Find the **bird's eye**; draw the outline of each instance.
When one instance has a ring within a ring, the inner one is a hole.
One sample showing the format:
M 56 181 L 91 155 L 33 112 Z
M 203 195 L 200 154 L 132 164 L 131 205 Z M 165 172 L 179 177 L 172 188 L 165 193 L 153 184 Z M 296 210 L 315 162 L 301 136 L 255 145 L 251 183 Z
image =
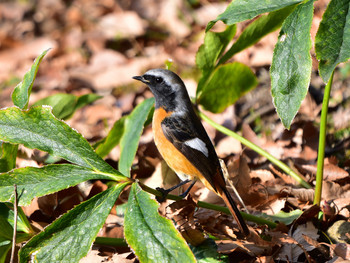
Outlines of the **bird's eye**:
M 164 80 L 160 77 L 156 77 L 158 78 L 155 78 L 155 81 L 158 83 L 160 83 Z

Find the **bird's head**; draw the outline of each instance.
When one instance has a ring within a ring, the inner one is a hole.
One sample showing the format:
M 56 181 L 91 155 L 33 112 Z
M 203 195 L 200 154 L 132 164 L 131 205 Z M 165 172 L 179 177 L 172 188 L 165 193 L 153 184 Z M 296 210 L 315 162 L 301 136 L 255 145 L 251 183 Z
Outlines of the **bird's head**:
M 183 107 L 185 103 L 191 103 L 185 86 L 183 82 L 179 76 L 173 72 L 168 70 L 162 69 L 151 69 L 141 76 L 136 76 L 132 78 L 140 81 L 144 83 L 149 87 L 155 98 L 156 102 L 156 108 L 163 107 L 167 111 L 181 111 L 186 107 Z

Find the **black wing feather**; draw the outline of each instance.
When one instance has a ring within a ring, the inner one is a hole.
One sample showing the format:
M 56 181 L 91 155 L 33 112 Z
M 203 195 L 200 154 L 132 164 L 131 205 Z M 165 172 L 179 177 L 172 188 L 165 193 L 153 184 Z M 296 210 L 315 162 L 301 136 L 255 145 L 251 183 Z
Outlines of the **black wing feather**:
M 189 115 L 173 117 L 172 116 L 165 118 L 162 122 L 162 127 L 165 137 L 191 162 L 203 175 L 206 179 L 212 186 L 216 190 L 217 190 L 213 181 L 213 176 L 217 173 L 218 169 L 221 171 L 220 164 L 217 155 L 213 146 L 205 130 L 197 116 L 192 117 L 188 114 Z M 194 138 L 198 138 L 204 142 L 208 150 L 208 157 L 202 152 L 190 147 L 183 143 Z

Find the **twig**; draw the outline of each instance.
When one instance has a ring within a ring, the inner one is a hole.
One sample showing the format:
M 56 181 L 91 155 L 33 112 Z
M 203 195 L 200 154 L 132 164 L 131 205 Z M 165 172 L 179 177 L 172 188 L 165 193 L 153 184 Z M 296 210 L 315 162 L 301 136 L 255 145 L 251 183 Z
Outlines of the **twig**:
M 17 201 L 18 203 L 17 185 L 15 183 L 14 186 L 14 192 L 15 196 L 14 205 L 14 221 L 13 232 L 12 247 L 11 254 L 10 263 L 13 263 L 14 261 L 15 249 L 16 245 L 16 241 L 17 225 L 17 220 L 18 212 L 17 205 L 18 207 Z

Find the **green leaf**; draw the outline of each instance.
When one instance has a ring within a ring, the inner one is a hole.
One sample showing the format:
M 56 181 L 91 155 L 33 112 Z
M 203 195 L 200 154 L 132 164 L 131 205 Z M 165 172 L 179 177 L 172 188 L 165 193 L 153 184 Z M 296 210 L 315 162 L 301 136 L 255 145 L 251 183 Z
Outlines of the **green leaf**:
M 88 253 L 97 234 L 103 225 L 111 209 L 119 195 L 127 184 L 126 182 L 112 187 L 103 192 L 80 204 L 45 228 L 45 230 L 30 240 L 19 252 L 20 262 L 38 262 L 42 263 L 47 262 L 77 262 Z
M 94 102 L 95 101 L 103 97 L 103 96 L 98 95 L 93 93 L 89 93 L 78 97 L 77 103 L 75 107 L 75 111 L 76 110 Z
M 152 108 L 154 103 L 154 98 L 150 98 L 145 100 L 135 108 L 129 116 L 125 119 L 124 124 L 125 129 L 122 137 L 120 141 L 120 150 L 121 150 L 119 163 L 118 164 L 119 171 L 123 174 L 130 177 L 130 169 L 136 153 L 140 137 L 142 133 L 145 121 L 147 120 L 148 115 Z
M 53 115 L 59 119 L 64 119 L 68 116 L 69 116 L 74 112 L 76 103 L 77 103 L 77 98 L 75 95 L 60 93 L 50 96 L 46 97 L 40 100 L 33 104 L 33 107 L 38 106 L 47 105 L 52 107 L 52 111 Z
M 102 97 L 95 94 L 88 94 L 78 97 L 71 94 L 59 93 L 54 95 L 46 97 L 40 100 L 33 104 L 33 106 L 48 105 L 52 107 L 52 113 L 59 119 L 65 120 L 71 117 L 76 110 Z
M 49 153 L 62 158 L 73 163 L 101 172 L 113 174 L 115 180 L 122 180 L 124 177 L 109 165 L 99 156 L 94 152 L 90 144 L 78 132 L 71 128 L 64 122 L 57 119 L 52 113 L 50 108 L 37 106 L 25 111 L 15 107 L 0 110 L 0 140 L 6 141 L 12 143 L 22 144 L 31 149 L 35 148 Z
M 283 22 L 290 13 L 295 9 L 296 5 L 291 5 L 293 6 L 288 6 L 280 10 L 275 11 L 268 14 L 269 15 L 264 15 L 260 17 L 248 25 L 245 29 L 241 34 L 237 40 L 232 46 L 224 55 L 220 60 L 219 64 L 223 64 L 237 53 L 258 42 L 262 38 L 266 35 L 280 28 Z
M 7 241 L 3 244 L 1 243 L 3 243 L 0 237 L 0 263 L 5 263 L 6 261 L 7 254 L 10 250 L 12 246 L 12 242 L 11 241 Z
M 196 93 L 197 97 L 205 85 L 212 72 L 215 68 L 218 59 L 222 54 L 225 50 L 227 46 L 234 36 L 236 32 L 236 26 L 234 25 L 232 26 L 228 26 L 225 31 L 221 32 L 207 32 L 205 35 L 204 44 L 201 45 L 196 55 L 196 63 L 199 69 L 201 69 L 202 73 L 201 79 L 199 81 Z
M 250 90 L 255 87 L 258 83 L 256 78 L 250 68 L 243 64 L 236 62 L 228 64 L 222 65 L 217 67 L 203 88 L 198 98 L 198 102 L 206 109 L 212 112 L 217 113 L 221 112 L 227 107 L 232 104 L 238 99 L 246 92 Z
M 0 172 L 5 172 L 14 169 L 16 166 L 16 160 L 18 148 L 18 145 L 14 144 L 7 143 L 3 142 L 0 141 Z
M 350 56 L 350 4 L 349 0 L 332 0 L 324 13 L 315 40 L 315 47 L 317 59 L 320 60 L 319 67 L 320 74 L 323 80 L 327 83 L 333 71 L 338 64 L 342 62 L 346 62 Z
M 6 220 L 6 222 L 9 223 L 10 228 L 11 226 L 10 239 L 12 240 L 13 229 L 14 223 L 14 216 L 13 205 L 9 203 L 0 203 L 0 216 L 1 220 Z M 17 230 L 17 232 L 30 233 L 32 230 L 29 222 L 21 207 L 18 207 Z M 14 193 L 14 187 L 12 187 L 12 193 Z M 3 233 L 1 233 L 0 235 L 1 237 Z M 0 229 L 5 229 L 1 227 Z
M 234 25 L 232 26 L 228 26 L 225 31 L 221 32 L 208 32 L 205 34 L 204 43 L 200 46 L 198 51 L 196 55 L 196 64 L 200 70 L 209 70 L 215 67 L 217 60 L 229 43 L 233 38 L 236 32 L 236 26 Z
M 1 228 L 0 235 L 0 239 L 3 240 L 12 240 L 13 230 L 13 226 L 9 223 L 9 219 L 11 216 L 12 215 L 8 212 L 12 211 L 5 205 L 6 204 L 0 203 L 0 230 Z M 13 213 L 12 216 L 13 218 Z
M 176 229 L 171 221 L 159 215 L 157 202 L 151 199 L 149 194 L 145 192 L 134 182 L 129 195 L 128 206 L 124 222 L 124 232 L 126 240 L 140 261 L 141 262 L 159 262 L 163 263 L 168 262 L 195 262 L 194 256 L 184 240 Z
M 312 62 L 310 53 L 311 45 L 310 31 L 313 15 L 313 1 L 311 0 L 298 6 L 288 17 L 283 24 L 280 33 L 278 41 L 275 47 L 272 64 L 270 72 L 271 76 L 271 92 L 277 112 L 283 124 L 286 128 L 290 127 L 291 123 L 300 107 L 302 101 L 306 96 L 310 81 Z
M 215 19 L 209 22 L 206 28 L 206 31 L 210 30 L 216 22 L 220 20 L 224 22 L 225 24 L 230 25 L 235 24 L 242 21 L 253 18 L 260 14 L 273 11 L 278 10 L 291 5 L 302 2 L 302 0 L 277 0 L 273 1 L 269 0 L 233 0 L 229 5 L 226 10 Z
M 203 242 L 203 243 L 198 246 L 194 247 L 191 246 L 191 249 L 195 256 L 197 261 L 197 263 L 217 263 L 228 262 L 228 259 L 226 255 L 219 254 L 217 251 L 217 245 L 213 239 L 209 238 Z
M 43 58 L 50 49 L 47 49 L 40 55 L 36 58 L 31 68 L 24 76 L 23 81 L 18 84 L 15 88 L 12 94 L 12 98 L 14 105 L 18 106 L 19 108 L 23 109 L 27 108 L 28 104 L 29 98 L 35 78 L 40 64 Z
M 16 169 L 6 173 L 0 174 L 0 202 L 14 202 L 13 189 L 13 185 L 17 184 L 18 200 L 20 206 L 28 206 L 33 198 L 42 196 L 62 190 L 78 184 L 85 181 L 95 179 L 100 179 L 113 180 L 115 179 L 114 175 L 106 174 L 94 171 L 88 168 L 69 164 L 60 164 L 56 165 L 48 165 L 41 168 L 29 167 Z
M 271 215 L 263 214 L 264 217 L 270 219 L 277 222 L 281 222 L 287 225 L 290 225 L 295 220 L 301 216 L 303 212 L 299 209 L 298 209 L 287 213 L 283 211 L 278 212 L 277 214 Z
M 126 116 L 122 117 L 122 118 L 115 122 L 112 128 L 104 139 L 98 142 L 95 146 L 96 146 L 95 150 L 97 154 L 103 158 L 104 157 L 116 146 L 118 145 L 124 133 L 125 123 Z

